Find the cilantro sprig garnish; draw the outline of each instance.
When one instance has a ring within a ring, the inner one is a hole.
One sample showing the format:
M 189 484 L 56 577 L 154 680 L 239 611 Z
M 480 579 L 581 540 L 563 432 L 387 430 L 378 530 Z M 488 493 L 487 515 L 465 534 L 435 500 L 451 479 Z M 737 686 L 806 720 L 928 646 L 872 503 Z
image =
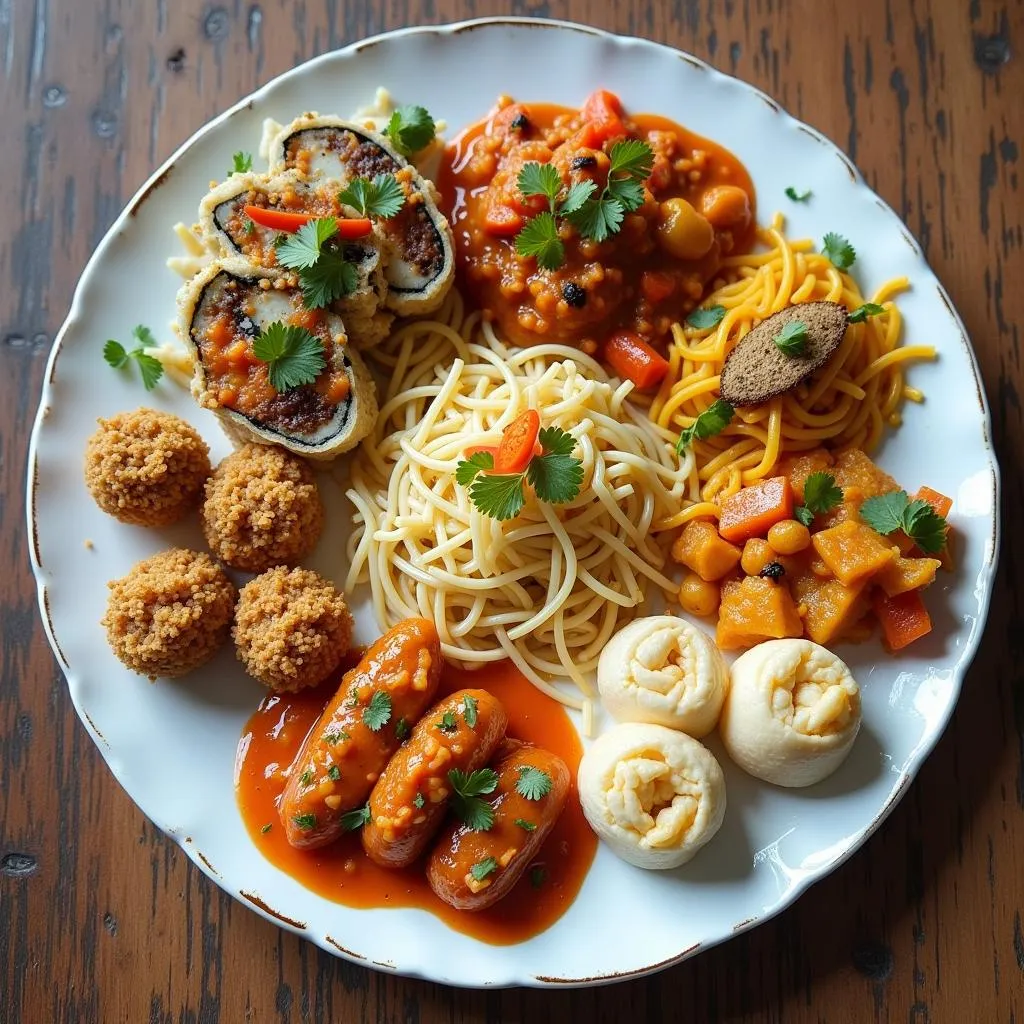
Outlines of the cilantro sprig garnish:
M 448 771 L 448 778 L 453 790 L 451 804 L 454 814 L 474 831 L 487 831 L 494 825 L 494 811 L 490 803 L 482 799 L 483 796 L 494 792 L 498 783 L 497 773 L 493 769 L 485 768 L 468 773 L 455 769 Z
M 107 363 L 115 369 L 121 369 L 133 362 L 138 366 L 143 384 L 147 391 L 152 390 L 163 375 L 163 366 L 159 360 L 145 351 L 146 347 L 156 347 L 156 342 L 149 328 L 140 324 L 133 329 L 132 333 L 139 345 L 129 351 L 118 341 L 110 339 L 104 344 L 103 355 Z
M 846 238 L 833 231 L 824 236 L 822 252 L 838 270 L 846 270 L 853 265 L 856 259 L 856 252 L 854 248 Z
M 363 710 L 361 718 L 364 724 L 373 732 L 377 732 L 390 720 L 392 713 L 392 703 L 390 695 L 382 690 L 374 690 L 367 705 Z
M 698 330 L 706 330 L 717 326 L 725 316 L 726 310 L 724 306 L 715 305 L 710 307 L 702 307 L 694 310 L 686 317 L 686 324 Z
M 401 106 L 393 112 L 384 131 L 396 149 L 405 157 L 410 157 L 430 144 L 435 137 L 436 127 L 434 120 L 424 107 L 416 105 Z
M 364 217 L 392 218 L 402 209 L 406 201 L 405 193 L 394 174 L 388 173 L 379 173 L 372 178 L 358 177 L 352 180 L 338 196 L 340 202 L 354 208 Z
M 358 272 L 355 266 L 346 260 L 334 243 L 338 229 L 335 217 L 325 217 L 312 220 L 301 226 L 296 232 L 279 236 L 275 243 L 278 264 L 298 272 L 306 309 L 324 308 L 336 300 L 354 291 L 358 284 Z
M 537 826 L 535 823 L 522 818 L 516 818 L 513 823 L 527 832 L 532 832 L 536 830 Z
M 309 831 L 317 827 L 317 818 L 315 814 L 311 813 L 303 813 L 292 817 L 292 821 L 301 831 Z
M 849 313 L 847 319 L 849 323 L 857 323 L 864 322 L 867 318 L 886 313 L 885 306 L 872 302 L 866 302 L 861 305 Z
M 466 693 L 463 698 L 463 716 L 467 725 L 471 728 L 475 728 L 478 720 L 478 700 L 470 694 Z
M 253 341 L 253 352 L 256 358 L 267 364 L 271 386 L 280 394 L 301 386 L 313 383 L 326 366 L 323 341 L 305 328 L 277 321 L 267 326 Z
M 639 208 L 645 202 L 644 182 L 651 173 L 654 157 L 652 148 L 642 140 L 627 140 L 614 143 L 609 153 L 610 165 L 606 185 L 598 194 L 597 184 L 588 180 L 576 182 L 566 188 L 557 169 L 550 165 L 533 162 L 524 164 L 516 181 L 523 198 L 538 196 L 546 198 L 548 209 L 535 215 L 515 237 L 516 253 L 526 257 L 533 256 L 542 269 L 554 270 L 561 266 L 565 258 L 564 243 L 559 233 L 559 220 L 566 220 L 585 238 L 600 242 L 618 232 L 626 214 Z
M 808 339 L 808 331 L 806 323 L 800 320 L 790 320 L 773 339 L 774 345 L 785 355 L 789 357 L 798 357 L 804 353 Z
M 860 507 L 859 513 L 864 522 L 884 537 L 900 529 L 926 554 L 939 554 L 946 543 L 947 524 L 945 518 L 937 513 L 928 503 L 921 499 L 911 500 L 903 489 L 866 499 Z
M 346 831 L 354 831 L 369 823 L 371 819 L 371 813 L 368 803 L 360 807 L 347 812 L 341 816 L 340 821 L 342 828 Z
M 470 873 L 475 881 L 482 881 L 489 875 L 497 870 L 498 862 L 493 856 L 489 856 L 474 864 L 470 869 Z
M 458 725 L 454 712 L 448 711 L 443 714 L 440 720 L 436 723 L 436 727 L 443 732 L 449 734 L 457 731 Z
M 244 151 L 238 151 L 234 153 L 232 158 L 233 164 L 229 174 L 241 173 L 245 173 L 252 170 L 252 154 Z
M 810 189 L 800 192 L 792 186 L 790 186 L 785 189 L 786 196 L 793 202 L 806 202 L 813 194 Z
M 487 452 L 478 452 L 459 462 L 456 471 L 456 482 L 463 486 L 469 486 L 469 496 L 475 507 L 484 514 L 501 521 L 514 518 L 522 511 L 526 500 L 524 483 L 529 483 L 538 499 L 553 504 L 560 504 L 573 500 L 578 494 L 583 478 L 583 465 L 580 459 L 571 457 L 578 441 L 569 433 L 554 426 L 540 429 L 538 437 L 542 452 L 531 459 L 525 471 L 521 473 L 495 474 L 490 472 L 494 466 L 493 456 Z
M 732 420 L 735 411 L 732 405 L 726 400 L 719 398 L 701 413 L 697 417 L 692 425 L 683 429 L 676 444 L 676 452 L 681 456 L 685 450 L 696 440 L 703 440 L 716 435 L 726 428 Z
M 844 492 L 837 484 L 833 475 L 823 471 L 816 471 L 809 475 L 804 484 L 804 503 L 794 509 L 794 517 L 806 527 L 810 527 L 814 520 L 815 515 L 826 514 L 841 503 L 844 498 Z
M 540 800 L 551 791 L 553 783 L 549 774 L 534 766 L 526 765 L 519 768 L 519 776 L 515 784 L 516 791 L 527 800 L 534 801 Z

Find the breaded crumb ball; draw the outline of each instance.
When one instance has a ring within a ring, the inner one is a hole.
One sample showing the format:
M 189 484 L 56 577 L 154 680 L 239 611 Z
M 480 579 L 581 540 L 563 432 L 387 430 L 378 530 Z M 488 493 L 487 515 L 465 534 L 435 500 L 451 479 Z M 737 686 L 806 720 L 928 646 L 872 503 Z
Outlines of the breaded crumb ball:
M 279 566 L 259 575 L 241 589 L 232 632 L 239 658 L 249 674 L 273 690 L 291 692 L 318 685 L 336 670 L 351 644 L 353 624 L 344 596 L 327 580 L 312 570 Z
M 98 420 L 99 428 L 87 442 L 85 458 L 85 479 L 90 492 L 101 509 L 125 523 L 144 526 L 165 526 L 177 521 L 200 502 L 203 486 L 211 472 L 208 446 L 192 426 L 177 416 L 146 408 Z
M 181 676 L 209 660 L 228 637 L 237 593 L 235 586 L 220 567 L 206 554 L 184 549 L 172 549 L 138 562 L 125 577 L 111 582 L 107 610 L 101 624 L 106 627 L 108 641 L 117 656 L 129 669 L 152 678 Z
M 275 566 L 296 564 L 315 547 L 323 527 L 324 511 L 313 472 L 304 461 L 283 449 L 249 443 L 224 459 L 207 482 L 202 517 L 206 540 L 213 554 L 224 563 L 236 569 L 258 573 Z

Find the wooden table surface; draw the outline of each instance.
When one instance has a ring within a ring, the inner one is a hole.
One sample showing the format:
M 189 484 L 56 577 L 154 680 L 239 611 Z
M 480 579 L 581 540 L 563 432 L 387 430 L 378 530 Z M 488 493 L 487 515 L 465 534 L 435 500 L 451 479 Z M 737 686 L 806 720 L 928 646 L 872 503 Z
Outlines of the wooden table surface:
M 514 0 L 510 7 L 484 0 L 224 0 L 223 4 L 187 0 L 0 0 L 1 125 L 0 224 L 0 520 L 6 564 L 0 604 L 0 1024 L 59 1022 L 412 1021 L 775 1021 L 797 1024 L 892 1021 L 926 1024 L 1024 1021 L 1024 690 L 1024 606 L 1013 581 L 1024 580 L 1021 327 L 1024 322 L 1024 263 L 1020 145 L 1024 136 L 1024 3 L 981 0 L 861 0 L 857 3 L 661 0 Z M 387 28 L 507 13 L 567 18 L 676 45 L 762 88 L 840 144 L 913 230 L 964 318 L 983 368 L 1003 475 L 1003 552 L 989 626 L 952 723 L 903 802 L 862 851 L 773 922 L 653 978 L 600 990 L 466 992 L 370 973 L 277 929 L 224 894 L 142 816 L 111 776 L 78 720 L 39 624 L 23 523 L 24 457 L 46 357 L 84 263 L 123 204 L 155 166 L 206 120 L 265 81 L 307 58 Z

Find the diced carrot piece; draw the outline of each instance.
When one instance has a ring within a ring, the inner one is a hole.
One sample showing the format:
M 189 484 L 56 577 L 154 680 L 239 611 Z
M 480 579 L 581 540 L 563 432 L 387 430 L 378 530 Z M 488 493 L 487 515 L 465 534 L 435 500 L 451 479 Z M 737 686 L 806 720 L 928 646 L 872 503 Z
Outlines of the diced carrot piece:
M 727 540 L 738 543 L 753 537 L 764 537 L 773 524 L 793 517 L 793 496 L 792 489 L 786 477 L 780 476 L 766 479 L 744 488 L 727 498 L 722 504 L 719 522 L 719 534 Z
M 910 591 L 896 596 L 890 597 L 877 588 L 872 594 L 872 603 L 875 614 L 881 624 L 886 645 L 892 651 L 897 651 L 930 632 L 932 628 L 931 620 L 918 591 Z
M 876 580 L 890 597 L 913 590 L 920 589 L 931 584 L 934 580 L 936 572 L 941 563 L 938 559 L 923 557 L 908 558 L 901 556 L 892 561 L 877 573 Z
M 511 129 L 512 123 L 521 117 L 530 119 L 529 109 L 524 104 L 518 103 L 511 103 L 502 109 L 490 119 L 489 134 L 505 134 Z
M 623 108 L 619 97 L 607 90 L 599 89 L 592 92 L 585 101 L 581 113 L 585 120 L 595 121 L 622 120 Z
M 868 609 L 863 584 L 848 586 L 835 579 L 823 579 L 810 572 L 795 578 L 792 582 L 793 595 L 804 624 L 806 635 L 816 643 L 827 645 L 848 633 L 863 616 Z
M 739 548 L 721 538 L 713 524 L 706 521 L 693 520 L 686 525 L 672 546 L 672 556 L 678 562 L 685 565 L 706 581 L 717 581 L 733 570 L 740 561 L 741 553 Z
M 830 471 L 834 461 L 830 452 L 823 448 L 817 448 L 808 451 L 789 454 L 780 459 L 776 467 L 777 474 L 788 478 L 797 500 L 803 503 L 804 497 L 804 485 L 808 476 L 815 472 L 824 471 Z
M 503 237 L 516 235 L 523 228 L 525 221 L 524 217 L 511 207 L 502 202 L 492 202 L 487 207 L 484 219 L 484 227 L 490 234 Z
M 604 359 L 618 376 L 632 382 L 640 390 L 654 388 L 663 380 L 669 369 L 669 362 L 641 337 L 630 331 L 619 331 L 611 336 L 604 345 L 603 354 Z
M 567 143 L 572 150 L 583 149 L 600 150 L 606 142 L 614 138 L 623 138 L 628 134 L 624 125 L 621 121 L 614 119 L 599 121 L 589 121 L 582 125 Z
M 759 577 L 748 576 L 739 581 L 731 580 L 723 584 L 716 638 L 718 646 L 724 650 L 735 649 L 752 646 L 765 640 L 802 636 L 803 625 L 787 586 Z
M 887 542 L 868 526 L 858 522 L 846 521 L 836 526 L 820 531 L 812 536 L 812 543 L 815 550 L 831 571 L 843 584 L 850 585 L 865 581 L 894 560 L 898 554 L 898 548 Z
M 659 271 L 644 271 L 641 277 L 641 291 L 645 298 L 653 304 L 660 302 L 672 295 L 675 290 L 675 282 L 669 274 Z

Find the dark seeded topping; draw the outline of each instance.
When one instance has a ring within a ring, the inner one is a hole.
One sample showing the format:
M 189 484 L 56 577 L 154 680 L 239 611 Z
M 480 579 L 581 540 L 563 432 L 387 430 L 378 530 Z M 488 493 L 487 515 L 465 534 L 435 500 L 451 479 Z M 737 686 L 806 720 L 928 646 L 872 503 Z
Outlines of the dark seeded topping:
M 778 562 L 773 561 L 766 564 L 759 574 L 760 577 L 770 579 L 777 582 L 781 577 L 785 575 L 785 568 Z
M 595 155 L 582 155 L 574 157 L 571 162 L 571 169 L 578 170 L 596 167 L 597 160 Z
M 585 306 L 587 299 L 587 294 L 584 288 L 572 281 L 567 281 L 562 288 L 562 295 L 568 305 L 574 308 L 581 308 Z
M 512 129 L 523 132 L 530 128 L 530 121 L 524 114 L 520 113 L 511 121 L 510 126 Z

